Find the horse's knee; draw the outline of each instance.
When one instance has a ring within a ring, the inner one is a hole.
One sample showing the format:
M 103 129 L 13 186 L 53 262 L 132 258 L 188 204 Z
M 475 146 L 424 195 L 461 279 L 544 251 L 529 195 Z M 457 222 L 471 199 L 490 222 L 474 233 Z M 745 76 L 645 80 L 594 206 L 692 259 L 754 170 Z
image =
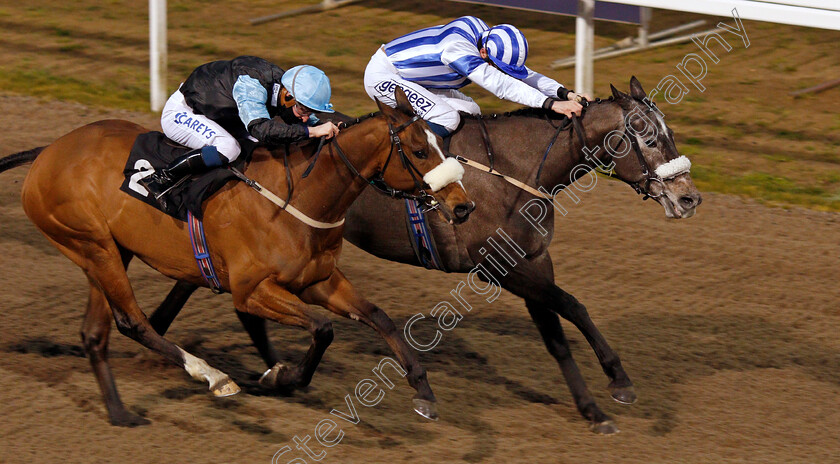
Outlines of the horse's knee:
M 133 339 L 138 340 L 142 338 L 146 331 L 147 327 L 143 324 L 129 317 L 121 316 L 116 316 L 115 319 L 116 326 L 119 332 L 123 335 Z
M 100 331 L 92 331 L 82 330 L 80 333 L 84 349 L 89 355 L 103 352 L 107 344 L 108 334 Z

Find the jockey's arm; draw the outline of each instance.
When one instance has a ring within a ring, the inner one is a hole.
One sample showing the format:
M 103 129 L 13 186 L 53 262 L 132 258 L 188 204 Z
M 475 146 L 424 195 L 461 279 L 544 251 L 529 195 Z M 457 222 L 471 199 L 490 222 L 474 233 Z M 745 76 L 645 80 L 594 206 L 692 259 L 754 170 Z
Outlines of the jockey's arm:
M 541 91 L 520 80 L 514 78 L 485 63 L 474 70 L 468 77 L 474 82 L 501 98 L 535 108 L 543 108 L 570 117 L 574 114 L 580 114 L 582 108 L 579 103 L 570 101 L 560 101 L 557 97 L 544 95 Z
M 531 86 L 537 89 L 547 97 L 555 97 L 565 101 L 569 99 L 568 94 L 572 92 L 553 79 L 534 71 L 526 67 L 528 74 L 522 81 Z
M 467 77 L 473 82 L 502 99 L 510 101 L 534 108 L 538 108 L 542 107 L 547 108 L 548 102 L 552 97 L 546 95 L 540 90 L 521 80 L 512 77 L 486 63 L 482 63 L 473 70 Z
M 240 75 L 234 85 L 232 94 L 237 106 L 240 118 L 250 134 L 259 141 L 271 144 L 278 144 L 286 142 L 295 142 L 303 140 L 309 137 L 309 129 L 301 124 L 287 124 L 279 118 L 271 118 L 266 105 L 268 93 L 259 81 L 247 75 Z

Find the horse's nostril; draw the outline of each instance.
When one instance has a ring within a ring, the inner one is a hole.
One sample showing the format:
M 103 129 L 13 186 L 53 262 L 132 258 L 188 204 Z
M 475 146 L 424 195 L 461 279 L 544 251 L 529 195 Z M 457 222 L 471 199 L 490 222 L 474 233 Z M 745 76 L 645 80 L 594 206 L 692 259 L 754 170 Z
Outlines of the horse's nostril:
M 694 197 L 690 196 L 682 196 L 679 201 L 681 205 L 682 206 L 687 209 L 689 209 L 696 206 L 696 205 L 700 203 Z
M 469 203 L 463 203 L 458 205 L 454 207 L 453 211 L 456 217 L 462 219 L 468 216 L 475 208 L 475 204 L 471 202 Z

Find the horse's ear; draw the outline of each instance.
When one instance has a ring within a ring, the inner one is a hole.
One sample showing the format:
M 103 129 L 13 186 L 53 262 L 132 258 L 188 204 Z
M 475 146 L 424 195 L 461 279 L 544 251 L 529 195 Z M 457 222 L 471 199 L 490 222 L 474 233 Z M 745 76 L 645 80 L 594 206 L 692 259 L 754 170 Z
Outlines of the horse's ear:
M 397 108 L 406 114 L 410 116 L 414 116 L 415 112 L 406 95 L 403 89 L 399 86 L 397 86 L 394 91 L 395 99 L 397 104 Z
M 611 84 L 610 85 L 610 86 L 612 93 L 615 98 L 615 99 L 620 100 L 626 97 L 627 97 L 627 95 L 620 91 Z
M 376 101 L 378 107 L 380 112 L 388 117 L 392 119 L 394 119 L 395 115 L 395 111 L 393 108 L 386 104 L 381 101 L 377 98 Z
M 638 79 L 634 76 L 632 76 L 630 82 L 630 86 L 631 96 L 636 99 L 641 100 L 647 97 L 646 93 L 642 87 Z

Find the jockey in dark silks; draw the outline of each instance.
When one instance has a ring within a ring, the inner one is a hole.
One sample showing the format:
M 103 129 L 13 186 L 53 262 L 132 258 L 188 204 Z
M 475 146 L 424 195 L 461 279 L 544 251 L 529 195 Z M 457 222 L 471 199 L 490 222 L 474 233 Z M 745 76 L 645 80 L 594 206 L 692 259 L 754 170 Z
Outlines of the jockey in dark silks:
M 164 194 L 182 178 L 233 162 L 239 156 L 241 149 L 237 139 L 247 138 L 270 145 L 298 142 L 313 137 L 334 137 L 339 130 L 332 122 L 320 123 L 312 111 L 332 112 L 330 80 L 320 69 L 307 65 L 297 66 L 286 71 L 262 58 L 251 56 L 242 56 L 229 61 L 215 61 L 198 67 L 169 99 L 162 112 L 161 125 L 166 136 L 176 142 L 194 149 L 141 181 L 144 187 L 165 207 Z

